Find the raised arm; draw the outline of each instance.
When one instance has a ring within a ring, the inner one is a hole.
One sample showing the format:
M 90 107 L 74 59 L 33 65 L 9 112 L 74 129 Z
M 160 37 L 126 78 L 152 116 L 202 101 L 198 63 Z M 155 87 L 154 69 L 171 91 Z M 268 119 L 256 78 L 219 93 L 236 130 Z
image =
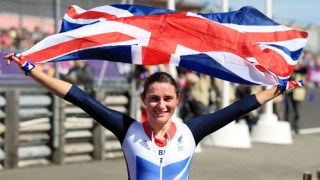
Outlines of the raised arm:
M 127 130 L 130 126 L 135 120 L 129 117 L 122 113 L 113 110 L 108 108 L 80 89 L 67 82 L 52 77 L 45 74 L 40 71 L 36 70 L 32 64 L 24 64 L 28 62 L 22 57 L 16 58 L 13 53 L 6 55 L 5 58 L 7 61 L 8 66 L 13 62 L 17 63 L 20 67 L 22 66 L 23 71 L 29 76 L 50 92 L 70 102 L 79 107 L 86 112 L 103 126 L 113 132 L 117 137 L 122 144 L 125 135 Z
M 258 101 L 260 105 L 262 105 L 282 94 L 282 93 L 279 87 L 277 86 L 275 86 L 271 88 L 260 92 L 255 95 L 257 100 Z
M 206 136 L 216 131 L 225 126 L 236 119 L 236 118 L 253 110 L 261 106 L 261 105 L 255 95 L 251 95 L 244 98 L 214 113 L 207 114 L 199 116 L 185 122 L 185 124 L 189 127 L 194 137 L 196 145 L 197 144 Z
M 278 96 L 282 93 L 278 86 L 275 86 L 270 89 L 265 90 L 258 93 L 244 98 L 214 113 L 200 116 L 185 122 L 185 123 L 190 129 L 195 139 L 196 144 L 200 142 L 204 137 L 214 132 L 228 124 L 234 120 L 241 115 L 249 112 L 259 107 L 269 101 Z M 289 87 L 291 86 L 286 86 Z
M 300 86 L 304 86 L 304 84 L 302 80 L 298 80 L 300 81 L 289 81 L 282 84 L 280 84 L 271 88 L 260 92 L 256 94 L 257 101 L 262 105 L 269 101 L 285 92 L 291 91 L 291 90 L 295 89 L 295 88 Z
M 72 86 L 72 84 L 50 76 L 36 69 L 32 69 L 32 71 L 27 72 L 27 75 L 33 79 L 42 86 L 55 95 L 63 99 Z M 26 62 L 21 62 L 21 60 L 15 56 L 14 57 L 14 53 L 11 53 L 7 55 L 6 54 L 5 59 L 7 59 L 7 64 L 10 65 L 12 61 L 13 62 L 18 63 L 16 64 L 20 65 Z

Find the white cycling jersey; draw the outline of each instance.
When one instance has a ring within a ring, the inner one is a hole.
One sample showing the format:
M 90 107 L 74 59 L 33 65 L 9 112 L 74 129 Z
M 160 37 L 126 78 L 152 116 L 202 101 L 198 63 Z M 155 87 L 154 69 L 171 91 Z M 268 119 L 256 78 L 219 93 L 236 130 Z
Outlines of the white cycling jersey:
M 123 151 L 125 156 L 129 172 L 130 179 L 146 179 L 151 180 L 159 179 L 163 180 L 168 179 L 168 180 L 179 179 L 188 179 L 188 175 L 191 162 L 196 146 L 193 136 L 189 128 L 184 123 L 175 123 L 176 131 L 172 137 L 167 135 L 168 142 L 166 146 L 160 147 L 154 142 L 154 138 L 151 138 L 147 135 L 142 122 L 134 122 L 130 126 L 122 144 Z

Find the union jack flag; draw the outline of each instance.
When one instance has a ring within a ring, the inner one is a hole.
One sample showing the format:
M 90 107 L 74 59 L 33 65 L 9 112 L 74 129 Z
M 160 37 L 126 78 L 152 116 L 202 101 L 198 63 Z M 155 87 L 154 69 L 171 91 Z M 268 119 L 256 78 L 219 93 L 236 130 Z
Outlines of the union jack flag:
M 22 54 L 32 62 L 52 62 L 82 59 L 96 59 L 145 65 L 170 64 L 233 82 L 251 85 L 274 85 L 283 84 L 287 82 L 295 67 L 299 57 L 307 41 L 308 34 L 279 24 L 270 19 L 253 7 L 244 7 L 237 11 L 225 13 L 203 14 L 196 14 L 188 12 L 178 12 L 137 5 L 108 5 L 86 10 L 76 6 L 71 6 L 63 18 L 61 32 L 46 38 Z

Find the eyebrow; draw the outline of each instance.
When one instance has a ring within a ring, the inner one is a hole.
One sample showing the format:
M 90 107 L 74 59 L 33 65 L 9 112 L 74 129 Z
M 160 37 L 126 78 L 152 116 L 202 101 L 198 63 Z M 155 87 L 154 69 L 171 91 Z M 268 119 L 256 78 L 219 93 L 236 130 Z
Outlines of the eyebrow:
M 159 95 L 153 94 L 148 95 L 151 97 L 161 97 Z M 165 98 L 170 97 L 175 97 L 172 95 L 166 95 L 164 96 Z

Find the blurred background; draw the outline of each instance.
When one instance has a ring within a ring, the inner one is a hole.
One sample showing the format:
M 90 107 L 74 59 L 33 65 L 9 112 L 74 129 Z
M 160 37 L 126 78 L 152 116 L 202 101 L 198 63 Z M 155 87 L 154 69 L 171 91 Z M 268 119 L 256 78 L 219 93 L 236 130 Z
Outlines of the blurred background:
M 94 7 L 109 4 L 131 3 L 156 7 L 161 8 L 167 8 L 167 1 L 163 0 L 99 0 L 75 1 L 69 0 L 65 1 L 43 0 L 0 0 L 1 4 L 0 9 L 0 31 L 1 41 L 0 48 L 2 55 L 7 52 L 18 51 L 22 52 L 28 49 L 46 36 L 51 35 L 60 30 L 60 21 L 70 5 L 74 4 L 86 9 L 90 9 Z M 319 66 L 320 42 L 320 22 L 316 7 L 319 7 L 319 1 L 313 0 L 300 1 L 296 0 L 290 1 L 288 0 L 272 1 L 272 19 L 277 22 L 284 25 L 308 32 L 309 34 L 308 42 L 305 48 L 302 57 L 309 66 Z M 209 13 L 222 12 L 222 0 L 176 0 L 175 7 L 175 11 L 189 11 L 205 13 Z M 246 5 L 253 6 L 265 14 L 266 11 L 266 0 L 261 0 L 255 1 L 249 0 L 239 1 L 233 0 L 229 0 L 228 5 L 228 11 L 237 10 Z M 1 82 L 8 79 L 2 79 L 3 77 L 7 78 L 8 74 L 5 69 L 1 66 Z M 68 65 L 62 64 L 60 68 L 61 73 L 66 73 Z M 9 78 L 19 76 L 12 72 Z M 46 68 L 52 75 L 54 70 Z M 98 69 L 95 73 L 96 78 L 98 75 Z
M 265 14 L 267 9 L 266 0 L 231 0 L 227 1 L 215 0 L 175 0 L 171 6 L 167 0 L 24 0 L 0 0 L 0 136 L 0 170 L 55 164 L 60 164 L 122 158 L 121 146 L 110 132 L 102 128 L 81 110 L 69 104 L 54 97 L 21 73 L 18 68 L 8 68 L 2 57 L 11 52 L 22 52 L 30 48 L 45 37 L 59 32 L 61 20 L 70 5 L 77 5 L 86 10 L 98 6 L 113 4 L 134 4 L 145 5 L 164 9 L 169 8 L 178 11 L 188 11 L 204 13 L 213 13 L 237 10 L 244 6 L 253 6 Z M 290 127 L 290 137 L 288 142 L 270 142 L 276 144 L 292 144 L 295 140 L 293 136 L 297 136 L 307 134 L 320 133 L 319 108 L 320 104 L 320 18 L 318 10 L 320 6 L 320 0 L 277 0 L 272 2 L 271 8 L 273 20 L 283 25 L 308 32 L 309 37 L 296 69 L 292 78 L 303 79 L 306 85 L 303 90 L 299 89 L 291 94 L 284 95 L 273 101 L 272 106 L 278 121 L 288 122 Z M 157 71 L 168 71 L 169 67 L 164 65 L 156 66 L 136 66 L 120 63 L 84 60 L 78 63 L 73 61 L 54 63 L 37 64 L 37 68 L 48 74 L 76 84 L 107 106 L 131 116 L 142 121 L 146 120 L 145 110 L 139 99 L 139 94 L 145 78 L 150 74 Z M 194 103 L 185 101 L 180 103 L 177 119 L 184 121 L 203 113 L 192 109 L 205 107 L 205 112 L 215 112 L 221 108 L 223 90 L 220 80 L 183 69 L 177 69 L 177 81 L 181 87 L 188 87 L 200 106 L 194 105 Z M 263 89 L 265 87 L 252 87 L 230 83 L 228 87 L 228 99 L 229 103 Z M 236 120 L 236 123 L 247 125 L 249 136 L 252 135 L 252 127 L 258 123 L 260 116 L 266 111 L 263 107 L 258 110 Z M 203 144 L 204 147 L 215 145 L 209 137 Z M 244 148 L 236 145 L 230 145 L 234 148 Z M 87 77 L 78 76 L 79 72 Z

